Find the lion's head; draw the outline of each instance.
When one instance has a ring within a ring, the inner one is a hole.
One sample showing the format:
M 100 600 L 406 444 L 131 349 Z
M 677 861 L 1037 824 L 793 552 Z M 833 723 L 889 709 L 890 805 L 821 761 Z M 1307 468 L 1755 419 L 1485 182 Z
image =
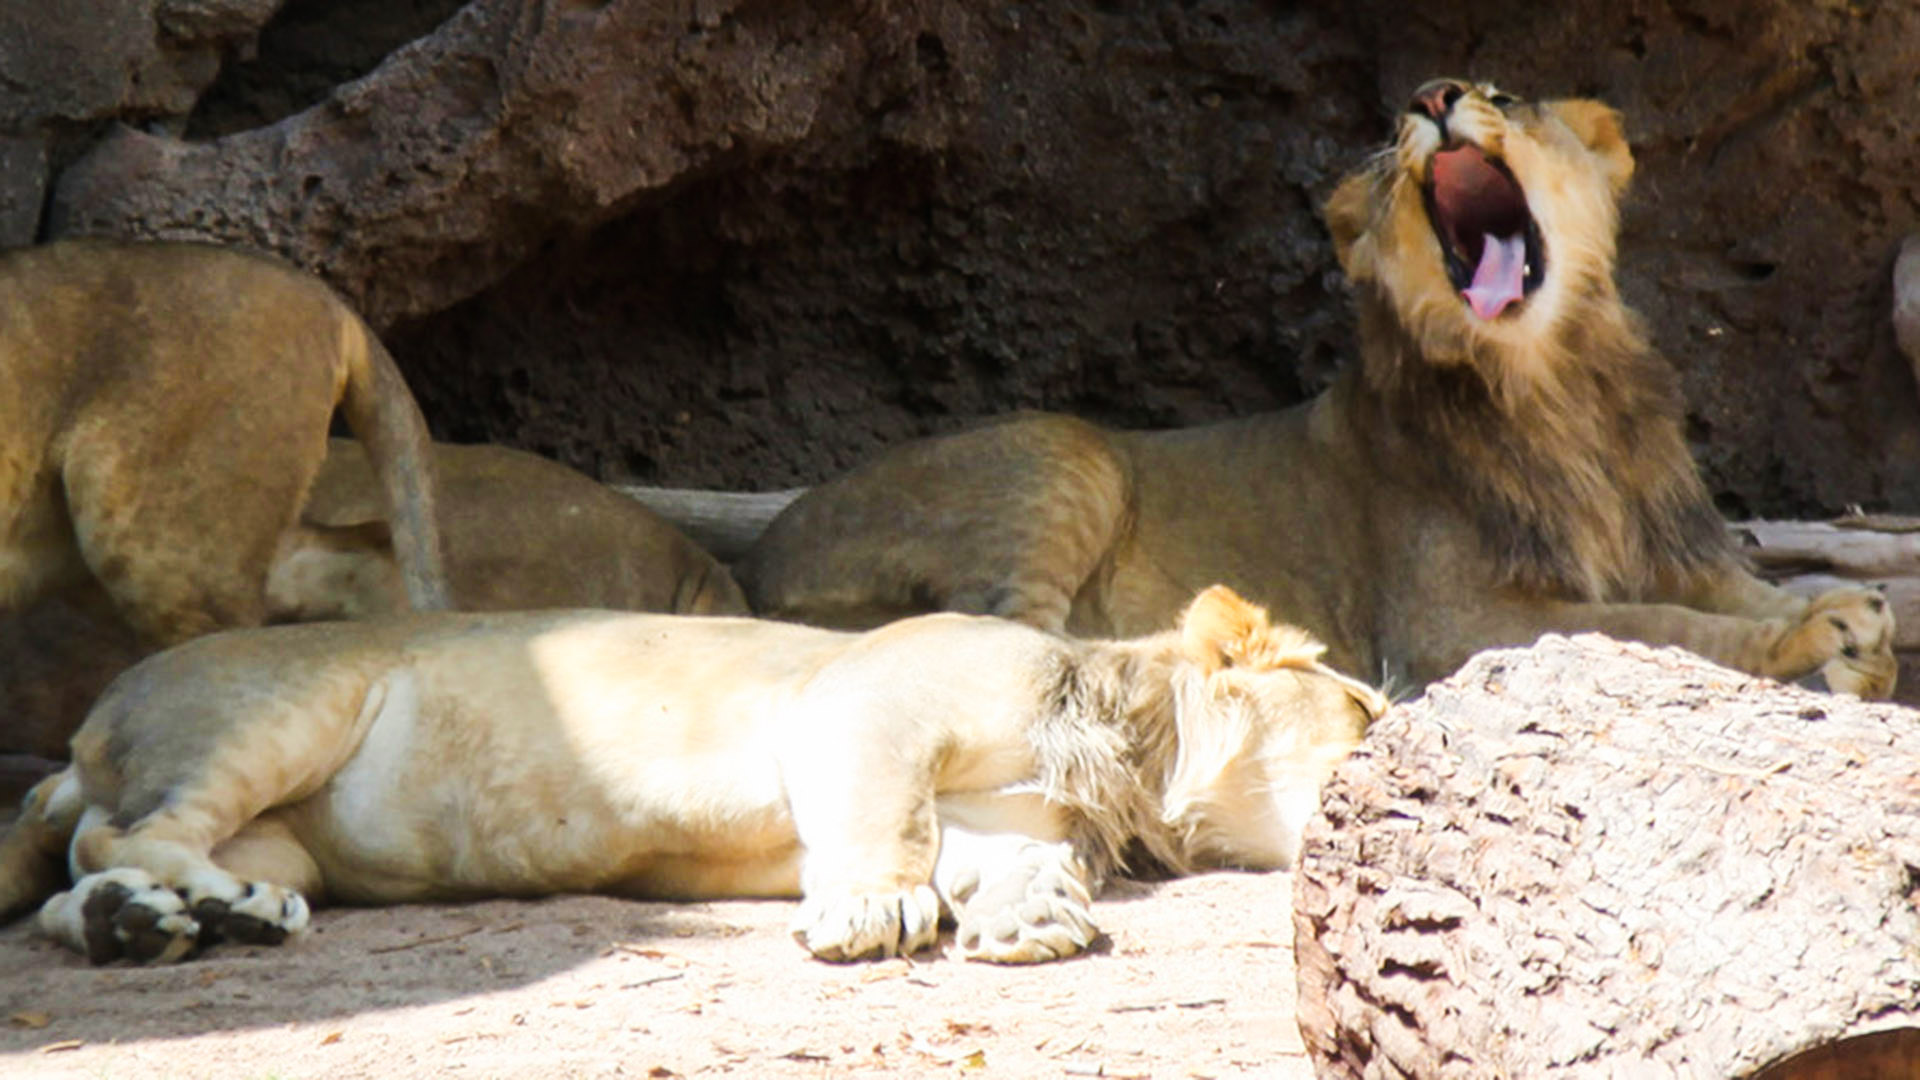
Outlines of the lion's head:
M 1331 670 L 1319 661 L 1326 646 L 1298 627 L 1270 622 L 1267 611 L 1218 584 L 1200 593 L 1183 615 L 1178 633 L 1189 669 L 1177 683 L 1178 748 L 1165 782 L 1161 820 L 1177 834 L 1182 854 L 1191 865 L 1274 869 L 1292 866 L 1306 821 L 1317 807 L 1320 786 L 1386 708 L 1388 699 L 1372 687 Z
M 1612 300 L 1617 203 L 1634 172 L 1618 113 L 1598 101 L 1574 100 L 1528 103 L 1487 85 L 1442 78 L 1421 86 L 1400 122 L 1395 143 L 1341 183 L 1325 207 L 1340 264 L 1357 289 L 1375 288 L 1429 363 L 1484 361 L 1484 353 L 1528 353 L 1556 337 L 1565 321 L 1589 316 L 1592 299 Z
M 1635 169 L 1617 111 L 1591 99 L 1528 103 L 1488 85 L 1443 78 L 1421 86 L 1400 118 L 1394 142 L 1340 184 L 1325 207 L 1338 258 L 1354 289 L 1361 330 L 1361 362 L 1343 400 L 1387 468 L 1423 492 L 1442 492 L 1473 522 L 1501 580 L 1537 594 L 1583 599 L 1643 597 L 1729 555 L 1725 534 L 1684 442 L 1679 384 L 1673 370 L 1652 350 L 1613 282 L 1619 202 Z

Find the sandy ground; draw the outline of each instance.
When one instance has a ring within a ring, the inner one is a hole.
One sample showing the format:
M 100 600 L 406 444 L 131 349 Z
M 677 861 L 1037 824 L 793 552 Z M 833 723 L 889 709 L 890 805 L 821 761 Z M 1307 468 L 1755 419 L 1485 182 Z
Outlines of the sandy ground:
M 1109 937 L 1094 954 L 1037 968 L 1000 968 L 934 956 L 844 967 L 813 961 L 785 933 L 790 902 L 652 904 L 593 897 L 321 912 L 305 940 L 284 948 L 222 947 L 172 968 L 92 967 L 15 923 L 0 934 L 0 1077 L 340 1080 L 363 1077 L 823 1077 L 876 1075 L 1018 1077 L 1312 1077 L 1294 1025 L 1289 874 L 1216 874 L 1180 881 L 1112 886 L 1095 909 Z

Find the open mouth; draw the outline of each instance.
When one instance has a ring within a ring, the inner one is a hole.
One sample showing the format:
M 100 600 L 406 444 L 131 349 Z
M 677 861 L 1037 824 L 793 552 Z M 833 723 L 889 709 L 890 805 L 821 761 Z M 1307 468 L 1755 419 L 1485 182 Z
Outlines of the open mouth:
M 1490 321 L 1520 302 L 1544 281 L 1545 253 L 1539 230 L 1527 207 L 1525 195 L 1504 164 L 1470 144 L 1459 144 L 1433 154 L 1425 196 L 1429 219 L 1439 240 L 1449 278 L 1479 319 Z

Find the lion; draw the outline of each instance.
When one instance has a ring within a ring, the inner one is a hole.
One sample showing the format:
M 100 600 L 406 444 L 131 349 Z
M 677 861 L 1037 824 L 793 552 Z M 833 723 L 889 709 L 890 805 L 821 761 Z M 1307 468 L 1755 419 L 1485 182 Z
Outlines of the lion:
M 724 565 L 655 512 L 572 468 L 528 452 L 501 446 L 433 444 L 429 451 L 438 482 L 439 528 L 445 544 L 449 579 L 464 611 L 501 611 L 572 607 L 689 614 L 748 614 L 744 596 Z M 352 440 L 334 439 L 301 515 L 311 527 L 280 553 L 268 577 L 268 604 L 275 621 L 358 618 L 407 610 L 403 581 L 388 544 L 384 507 L 366 449 Z
M 205 245 L 83 239 L 15 250 L 0 256 L 1 356 L 8 392 L 0 397 L 0 609 L 17 610 L 92 579 L 148 647 L 164 647 L 217 629 L 260 624 L 268 614 L 263 584 L 278 550 L 302 529 L 296 518 L 326 450 L 329 421 L 336 405 L 370 450 L 387 502 L 410 603 L 423 610 L 450 607 L 436 529 L 425 422 L 391 358 L 365 324 L 319 279 L 261 256 Z
M 725 567 L 652 511 L 575 470 L 534 454 L 497 446 L 435 444 L 428 448 L 437 483 L 435 507 L 448 581 L 466 611 L 497 611 L 582 607 L 689 614 L 748 614 L 744 597 Z M 19 612 L 0 613 L 0 751 L 64 760 L 69 739 L 110 679 L 150 652 L 90 580 L 37 601 Z M 391 551 L 380 482 L 365 448 L 352 439 L 333 439 L 301 515 L 306 527 L 281 548 L 267 574 L 267 622 L 287 622 L 397 614 L 408 609 L 401 573 Z M 15 805 L 26 788 L 0 781 L 0 800 Z
M 0 913 L 21 911 L 63 882 L 63 853 L 77 882 L 40 908 L 40 928 L 95 960 L 179 961 L 203 939 L 277 944 L 307 926 L 311 902 L 376 904 L 593 890 L 644 898 L 800 897 L 792 934 L 814 956 L 837 961 L 907 954 L 935 944 L 942 913 L 957 922 L 957 949 L 969 959 L 1022 964 L 1070 956 L 1097 938 L 1089 898 L 1106 875 L 1141 864 L 1177 874 L 1203 867 L 1279 868 L 1291 865 L 1320 784 L 1387 706 L 1382 694 L 1319 663 L 1322 645 L 1220 586 L 1194 598 L 1177 628 L 1132 641 L 1079 641 L 996 618 L 935 613 L 859 634 L 763 620 L 582 611 L 431 615 L 222 632 L 150 658 L 117 679 L 73 740 L 74 764 L 36 786 L 0 848 Z
M 1822 670 L 1833 690 L 1887 697 L 1896 678 L 1890 605 L 1872 588 L 1839 588 L 1808 601 L 1757 580 L 1739 558 L 1687 450 L 1676 373 L 1652 348 L 1613 283 L 1618 204 L 1634 169 L 1619 114 L 1596 100 L 1523 101 L 1490 85 L 1445 79 L 1422 86 L 1399 121 L 1396 141 L 1336 187 L 1324 213 L 1358 309 L 1360 356 L 1323 395 L 1291 409 L 1184 430 L 1121 433 L 1060 415 L 1022 414 L 970 431 L 908 444 L 798 497 L 733 568 L 757 613 L 826 625 L 863 626 L 929 608 L 991 613 L 1078 635 L 1135 635 L 1166 625 L 1196 585 L 1219 579 L 1325 640 L 1333 666 L 1352 675 L 1415 688 L 1447 674 L 1486 647 L 1529 644 L 1544 633 L 1588 631 L 1682 647 L 1748 672 L 1792 681 Z

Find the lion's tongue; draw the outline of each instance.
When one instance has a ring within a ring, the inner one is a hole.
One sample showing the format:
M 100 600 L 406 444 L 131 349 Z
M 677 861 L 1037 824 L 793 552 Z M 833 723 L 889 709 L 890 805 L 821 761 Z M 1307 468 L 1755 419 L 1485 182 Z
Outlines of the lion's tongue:
M 1476 316 L 1483 320 L 1492 320 L 1509 305 L 1522 297 L 1526 258 L 1524 235 L 1518 234 L 1504 239 L 1489 235 L 1484 238 L 1483 252 L 1471 284 L 1463 293 Z

